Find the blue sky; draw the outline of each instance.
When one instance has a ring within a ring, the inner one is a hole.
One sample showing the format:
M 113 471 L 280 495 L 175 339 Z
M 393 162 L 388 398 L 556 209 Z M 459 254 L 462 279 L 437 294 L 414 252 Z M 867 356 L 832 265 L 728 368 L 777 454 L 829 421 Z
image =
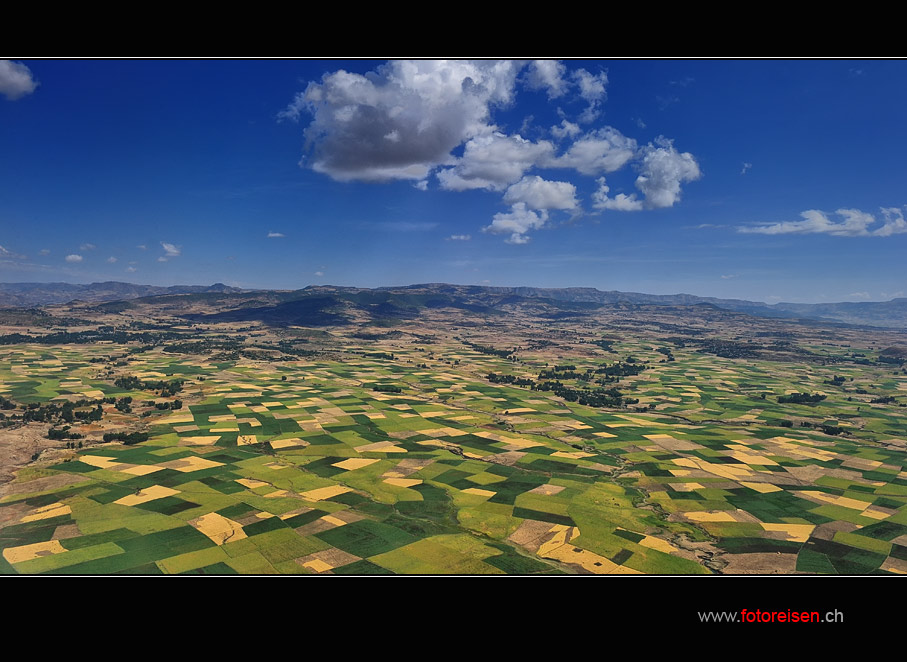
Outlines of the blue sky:
M 665 294 L 681 293 L 765 301 L 864 301 L 906 296 L 905 268 L 907 184 L 907 61 L 778 61 L 624 60 L 391 62 L 358 60 L 140 61 L 0 60 L 0 282 L 118 280 L 159 285 L 224 283 L 251 288 L 297 288 L 312 284 L 375 286 L 436 282 L 553 287 L 581 286 Z

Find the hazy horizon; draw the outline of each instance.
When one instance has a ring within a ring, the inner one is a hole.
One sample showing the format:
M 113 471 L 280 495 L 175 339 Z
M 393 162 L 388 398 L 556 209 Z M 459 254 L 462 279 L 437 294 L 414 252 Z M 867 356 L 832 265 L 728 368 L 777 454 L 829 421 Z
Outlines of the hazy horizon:
M 319 283 L 309 283 L 297 286 L 290 285 L 281 287 L 244 287 L 239 289 L 250 291 L 296 291 L 310 287 L 374 289 L 392 289 L 433 285 L 446 285 L 468 287 L 513 288 L 526 287 L 544 289 L 595 289 L 602 292 L 616 291 L 628 294 L 637 294 L 663 296 L 690 296 L 731 300 L 735 299 L 768 305 L 791 303 L 802 304 L 872 303 L 884 303 L 905 297 L 894 297 L 883 300 L 837 301 L 807 301 L 783 300 L 770 303 L 752 299 L 742 299 L 738 297 L 713 297 L 692 292 L 673 291 L 667 292 L 641 292 L 626 290 L 606 290 L 591 286 L 577 285 L 551 288 L 544 286 L 509 284 L 495 284 L 459 283 L 434 281 L 436 282 L 406 283 L 372 286 L 367 286 L 329 282 Z M 47 285 L 61 283 L 67 285 L 86 286 L 108 282 L 137 286 L 168 287 L 209 287 L 215 285 L 229 285 L 219 281 L 208 283 L 198 283 L 176 282 L 164 284 L 145 283 L 122 280 L 107 280 L 103 281 L 79 282 L 57 281 L 21 281 L 17 282 L 1 281 L 0 285 L 20 285 L 24 284 Z
M 322 284 L 372 288 L 428 283 L 550 288 L 581 287 L 651 294 L 678 294 L 777 303 L 883 302 L 905 296 L 904 161 L 907 133 L 900 109 L 907 98 L 907 64 L 896 60 L 567 60 L 563 61 L 187 60 L 0 60 L 0 282 L 126 282 L 160 286 L 221 283 L 247 289 L 293 289 Z

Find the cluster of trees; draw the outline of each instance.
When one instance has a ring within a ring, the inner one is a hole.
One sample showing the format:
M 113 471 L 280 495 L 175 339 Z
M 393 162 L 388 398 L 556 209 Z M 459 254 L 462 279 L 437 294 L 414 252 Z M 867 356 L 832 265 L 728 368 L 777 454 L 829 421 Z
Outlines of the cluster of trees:
M 402 391 L 401 387 L 393 385 L 381 384 L 377 384 L 373 386 L 373 391 L 382 392 L 397 393 L 401 393 Z
M 807 404 L 816 403 L 825 400 L 827 396 L 821 394 L 799 393 L 795 393 L 784 396 L 778 396 L 778 402 L 781 403 Z
M 90 421 L 100 421 L 103 413 L 100 400 L 82 400 L 74 402 L 66 401 L 59 405 L 52 403 L 41 405 L 34 403 L 27 405 L 21 417 L 14 417 L 26 422 L 42 422 L 57 423 L 61 422 L 71 423 L 77 420 Z M 77 409 L 86 406 L 94 406 L 91 410 Z
M 149 433 L 139 432 L 130 433 L 122 432 L 116 432 L 114 433 L 105 433 L 103 437 L 104 442 L 121 441 L 125 444 L 129 445 L 146 441 L 149 437 Z
M 557 396 L 562 397 L 569 402 L 576 402 L 581 405 L 603 408 L 604 407 L 621 407 L 623 403 L 623 395 L 615 388 L 605 389 L 601 388 L 593 389 L 574 389 L 565 385 L 558 381 L 546 381 L 535 386 L 532 390 L 545 391 L 551 391 Z
M 527 378 L 511 375 L 499 374 L 492 372 L 487 375 L 486 378 L 493 383 L 498 383 L 511 384 L 517 386 L 521 386 L 534 387 L 536 383 L 534 380 Z
M 216 350 L 234 350 L 243 347 L 244 335 L 237 338 L 225 341 L 223 340 L 210 339 L 187 341 L 169 344 L 162 350 L 167 353 L 190 354 L 206 354 Z
M 897 402 L 896 401 L 895 397 L 891 396 L 884 396 L 876 398 L 870 400 L 870 403 L 875 404 L 885 404 Z
M 182 408 L 183 404 L 182 400 L 176 399 L 171 402 L 159 402 L 155 403 L 155 408 L 159 410 L 177 410 Z
M 801 427 L 813 428 L 817 428 L 826 434 L 831 435 L 837 435 L 847 431 L 844 427 L 827 424 L 814 424 L 808 421 L 802 421 L 800 424 Z
M 628 357 L 626 362 L 617 362 L 611 365 L 603 364 L 598 368 L 594 370 L 594 374 L 603 375 L 610 377 L 634 376 L 639 374 L 646 369 L 645 365 L 636 361 L 633 357 Z
M 673 354 L 671 349 L 667 348 L 658 348 L 656 351 L 666 356 L 665 362 L 672 362 L 676 360 Z
M 178 339 L 184 337 L 178 332 L 168 332 L 153 334 L 144 332 L 132 333 L 109 330 L 113 327 L 108 327 L 105 331 L 97 330 L 74 332 L 62 331 L 38 336 L 34 336 L 17 333 L 0 335 L 0 345 L 9 345 L 27 343 L 51 345 L 62 344 L 92 344 L 107 341 L 120 344 L 131 342 L 158 343 L 167 340 Z
M 375 358 L 389 360 L 396 360 L 396 356 L 392 353 L 384 352 L 375 352 L 371 353 L 368 353 L 365 355 L 371 358 Z
M 572 370 L 558 371 L 561 366 L 557 366 L 552 370 L 544 370 L 539 373 L 538 379 L 542 380 L 547 379 L 580 379 L 586 381 L 590 380 L 587 373 L 580 373 Z M 575 368 L 575 366 L 568 366 L 571 368 Z
M 508 350 L 493 348 L 495 347 L 485 346 L 467 341 L 464 340 L 463 343 L 473 349 L 484 354 L 496 356 L 503 358 L 508 358 L 515 353 L 516 349 Z
M 124 376 L 116 379 L 114 383 L 117 387 L 129 390 L 150 390 L 155 391 L 160 390 L 161 397 L 166 397 L 174 395 L 181 391 L 184 380 L 178 379 L 167 381 L 144 381 L 134 376 Z
M 70 432 L 70 426 L 65 426 L 61 429 L 53 428 L 48 429 L 47 438 L 53 440 L 81 439 L 85 436 L 77 433 Z M 81 441 L 78 446 L 81 447 Z

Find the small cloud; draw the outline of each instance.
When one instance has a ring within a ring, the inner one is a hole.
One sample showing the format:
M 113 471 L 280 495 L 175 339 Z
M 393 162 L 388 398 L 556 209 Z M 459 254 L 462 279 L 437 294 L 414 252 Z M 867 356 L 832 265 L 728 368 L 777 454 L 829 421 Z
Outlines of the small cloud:
M 680 98 L 674 95 L 663 96 L 659 95 L 655 97 L 660 110 L 665 110 L 670 106 L 679 102 Z
M 858 77 L 863 75 L 864 74 L 864 70 L 863 69 L 855 68 L 849 68 L 848 72 L 851 77 Z
M 905 293 L 901 290 L 893 293 L 880 292 L 880 295 L 883 300 L 887 300 L 897 298 L 904 297 Z
M 314 275 L 318 277 L 322 277 L 324 276 L 324 272 L 320 271 L 316 271 L 315 273 L 314 271 Z
M 727 226 L 722 224 L 703 223 L 695 226 L 684 226 L 685 229 L 699 229 L 718 228 L 722 228 Z
M 723 279 L 733 279 L 739 277 L 739 275 L 737 274 L 730 274 L 726 275 L 721 275 L 720 278 Z
M 125 269 L 125 272 L 129 273 L 133 273 L 137 271 L 137 268 L 133 267 L 134 266 L 130 266 Z
M 670 81 L 670 85 L 678 87 L 687 87 L 692 84 L 696 80 L 692 77 L 688 76 L 682 79 L 678 80 L 674 80 Z
M 147 246 L 143 244 L 142 245 L 138 245 L 135 247 L 141 250 L 147 250 Z
M 492 223 L 482 228 L 482 231 L 494 234 L 511 234 L 504 242 L 518 245 L 527 244 L 531 238 L 527 235 L 528 231 L 541 228 L 545 225 L 548 219 L 548 212 L 544 209 L 539 210 L 538 212 L 528 209 L 525 202 L 518 202 L 513 204 L 509 213 L 500 212 L 494 215 Z
M 9 250 L 2 246 L 0 246 L 0 258 L 11 259 L 26 259 L 25 255 L 15 253 Z
M 83 261 L 83 256 L 76 254 L 70 254 L 65 257 L 65 261 L 71 263 L 79 263 Z
M 413 184 L 413 187 L 417 189 L 422 191 L 426 191 L 428 188 L 428 181 L 426 180 L 422 180 Z
M 453 240 L 462 241 L 467 241 L 471 239 L 471 235 L 467 234 L 456 234 L 450 236 L 445 239 L 447 241 Z
M 85 251 L 95 250 L 96 246 L 94 244 L 85 242 L 87 243 L 84 243 L 79 246 L 80 250 Z
M 782 297 L 777 295 L 769 295 L 764 298 L 767 300 L 778 301 L 782 299 Z
M 562 139 L 566 137 L 572 138 L 580 134 L 582 131 L 578 124 L 570 122 L 566 119 L 563 119 L 560 125 L 552 126 L 550 130 L 552 134 L 557 138 Z
M 740 173 L 741 175 L 745 175 L 747 171 L 751 168 L 752 168 L 752 164 L 747 162 L 743 162 L 745 163 L 742 163 L 742 169 Z
M 181 247 L 175 245 L 171 243 L 161 241 L 160 243 L 164 250 L 167 258 L 173 257 L 177 257 L 181 255 Z
M 38 253 L 43 256 L 50 254 L 51 251 L 48 249 L 41 249 Z
M 267 234 L 267 238 L 282 238 L 286 236 L 284 234 L 279 232 L 269 231 Z
M 567 91 L 569 84 L 564 77 L 567 71 L 565 65 L 556 60 L 534 60 L 530 66 L 527 80 L 529 89 L 546 89 L 549 100 L 563 96 Z
M 647 128 L 647 126 L 645 122 L 640 118 L 635 118 L 635 122 L 638 128 L 643 129 Z
M 117 262 L 118 260 L 116 257 L 112 256 L 110 256 L 107 260 L 108 263 L 112 264 Z
M 10 101 L 14 101 L 31 93 L 35 90 L 38 84 L 34 80 L 31 70 L 23 64 L 7 60 L 0 60 L 0 94 L 4 95 Z
M 158 262 L 168 262 L 169 260 L 169 258 L 165 256 L 159 256 L 157 259 Z
M 383 229 L 394 232 L 421 232 L 433 230 L 438 226 L 438 222 L 419 222 L 397 221 L 379 222 L 377 225 Z
M 860 292 L 853 292 L 847 295 L 847 297 L 851 298 L 868 299 L 872 298 L 868 292 Z

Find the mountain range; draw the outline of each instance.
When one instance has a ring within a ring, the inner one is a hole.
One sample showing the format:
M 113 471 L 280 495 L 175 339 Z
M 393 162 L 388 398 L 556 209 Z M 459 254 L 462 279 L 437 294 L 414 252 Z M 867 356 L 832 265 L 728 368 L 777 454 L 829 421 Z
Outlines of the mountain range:
M 883 302 L 851 302 L 808 304 L 782 302 L 774 304 L 736 299 L 725 299 L 684 294 L 662 295 L 601 290 L 581 287 L 559 288 L 472 286 L 435 283 L 395 287 L 365 288 L 330 286 L 311 286 L 297 290 L 246 290 L 217 283 L 210 286 L 154 286 L 111 281 L 89 284 L 49 283 L 0 283 L 0 307 L 36 307 L 74 302 L 99 303 L 137 300 L 144 304 L 165 303 L 172 306 L 190 302 L 220 304 L 212 314 L 196 313 L 193 318 L 239 321 L 257 319 L 277 324 L 327 325 L 343 323 L 350 319 L 341 308 L 364 310 L 373 320 L 411 318 L 422 309 L 444 307 L 461 309 L 467 312 L 494 314 L 514 305 L 543 307 L 542 314 L 549 316 L 575 315 L 604 306 L 712 306 L 719 309 L 763 317 L 797 319 L 901 329 L 907 329 L 907 297 Z

